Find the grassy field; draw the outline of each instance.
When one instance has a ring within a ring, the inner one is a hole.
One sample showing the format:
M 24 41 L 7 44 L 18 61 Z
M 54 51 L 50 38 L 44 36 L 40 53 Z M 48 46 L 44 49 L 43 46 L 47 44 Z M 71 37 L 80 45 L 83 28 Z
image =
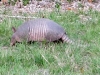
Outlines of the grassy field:
M 80 12 L 76 14 L 72 12 L 69 11 L 65 13 L 56 13 L 52 12 L 48 14 L 49 13 L 45 13 L 45 17 L 53 20 L 59 24 L 63 26 L 69 37 L 71 39 L 82 44 L 87 44 L 89 45 L 84 47 L 82 46 L 72 45 L 71 44 L 63 43 L 58 44 L 50 43 L 46 45 L 44 43 L 40 44 L 41 43 L 36 42 L 33 44 L 24 44 L 26 43 L 21 44 L 17 43 L 16 46 L 12 47 L 9 46 L 10 42 L 10 39 L 13 33 L 11 29 L 12 26 L 18 27 L 20 25 L 25 21 L 22 19 L 9 18 L 5 18 L 0 24 L 0 75 L 100 75 L 100 13 L 98 12 L 93 12 L 91 11 L 87 13 L 84 13 Z M 92 18 L 87 21 L 84 21 L 79 18 L 79 15 L 85 15 L 90 17 Z M 36 17 L 40 17 L 42 15 L 38 15 L 37 13 Z

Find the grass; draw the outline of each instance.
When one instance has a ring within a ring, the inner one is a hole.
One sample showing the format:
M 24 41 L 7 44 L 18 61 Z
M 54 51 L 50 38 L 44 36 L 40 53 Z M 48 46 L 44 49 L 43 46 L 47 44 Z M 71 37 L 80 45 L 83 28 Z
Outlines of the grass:
M 11 36 L 13 35 L 11 28 L 13 26 L 17 27 L 23 23 L 25 21 L 21 19 L 9 18 L 5 18 L 0 24 L 0 75 L 99 75 L 100 73 L 100 25 L 99 19 L 100 21 L 100 13 L 98 12 L 91 11 L 86 14 L 84 13 L 80 13 L 76 14 L 72 12 L 69 11 L 65 13 L 58 13 L 52 12 L 48 14 L 49 13 L 43 13 L 45 17 L 53 20 L 63 26 L 68 35 L 69 38 L 76 41 L 77 42 L 79 41 L 84 44 L 88 44 L 90 46 L 83 47 L 79 47 L 76 45 L 74 45 L 63 43 L 58 44 L 50 43 L 46 45 L 43 43 L 41 44 L 37 42 L 34 43 L 29 45 L 24 43 L 22 44 L 17 43 L 16 46 L 12 47 L 9 46 Z M 92 19 L 88 21 L 82 22 L 79 17 L 81 14 L 90 16 Z M 36 14 L 35 16 L 40 17 L 41 15 Z

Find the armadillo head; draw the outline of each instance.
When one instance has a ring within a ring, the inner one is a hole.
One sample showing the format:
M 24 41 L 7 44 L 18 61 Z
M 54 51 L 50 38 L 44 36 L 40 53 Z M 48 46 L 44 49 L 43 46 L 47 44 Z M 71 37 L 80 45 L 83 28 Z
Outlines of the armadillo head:
M 18 36 L 16 32 L 16 30 L 13 26 L 12 28 L 13 32 L 14 32 L 11 38 L 10 45 L 11 46 L 15 45 L 15 43 L 20 41 Z

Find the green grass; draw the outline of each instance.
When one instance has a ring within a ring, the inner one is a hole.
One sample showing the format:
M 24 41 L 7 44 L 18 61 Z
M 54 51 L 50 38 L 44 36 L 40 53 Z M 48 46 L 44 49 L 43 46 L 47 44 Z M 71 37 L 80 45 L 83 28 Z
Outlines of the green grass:
M 72 12 L 69 11 L 65 13 L 58 13 L 52 12 L 48 14 L 49 13 L 43 13 L 45 17 L 53 20 L 63 26 L 68 35 L 69 38 L 76 41 L 76 42 L 80 41 L 84 44 L 88 44 L 90 46 L 83 47 L 79 47 L 76 45 L 74 45 L 63 43 L 58 44 L 50 43 L 46 45 L 43 42 L 42 44 L 37 42 L 36 42 L 33 44 L 21 44 L 17 43 L 16 46 L 12 47 L 9 46 L 10 42 L 10 39 L 13 33 L 11 29 L 12 26 L 18 27 L 20 25 L 25 21 L 21 19 L 9 18 L 4 19 L 3 22 L 0 23 L 0 75 L 100 75 L 100 20 L 100 13 L 98 12 L 93 12 L 91 11 L 86 14 L 84 13 L 80 13 L 76 14 Z M 81 19 L 80 21 L 79 16 L 80 14 L 87 15 L 91 17 L 92 17 L 92 19 L 86 22 L 81 22 Z M 42 16 L 37 14 L 34 16 L 40 17 Z

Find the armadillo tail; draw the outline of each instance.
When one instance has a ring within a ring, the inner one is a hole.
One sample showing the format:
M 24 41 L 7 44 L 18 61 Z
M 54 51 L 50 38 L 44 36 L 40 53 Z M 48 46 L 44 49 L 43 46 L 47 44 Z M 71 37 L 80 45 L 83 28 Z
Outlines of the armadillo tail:
M 73 41 L 69 39 L 67 35 L 63 35 L 62 40 L 67 43 L 74 44 L 74 42 Z
M 69 43 L 73 45 L 76 45 L 78 47 L 86 47 L 90 45 L 88 44 L 83 44 L 80 42 L 76 42 L 69 39 L 67 35 L 64 35 L 62 38 L 63 41 L 67 43 Z

